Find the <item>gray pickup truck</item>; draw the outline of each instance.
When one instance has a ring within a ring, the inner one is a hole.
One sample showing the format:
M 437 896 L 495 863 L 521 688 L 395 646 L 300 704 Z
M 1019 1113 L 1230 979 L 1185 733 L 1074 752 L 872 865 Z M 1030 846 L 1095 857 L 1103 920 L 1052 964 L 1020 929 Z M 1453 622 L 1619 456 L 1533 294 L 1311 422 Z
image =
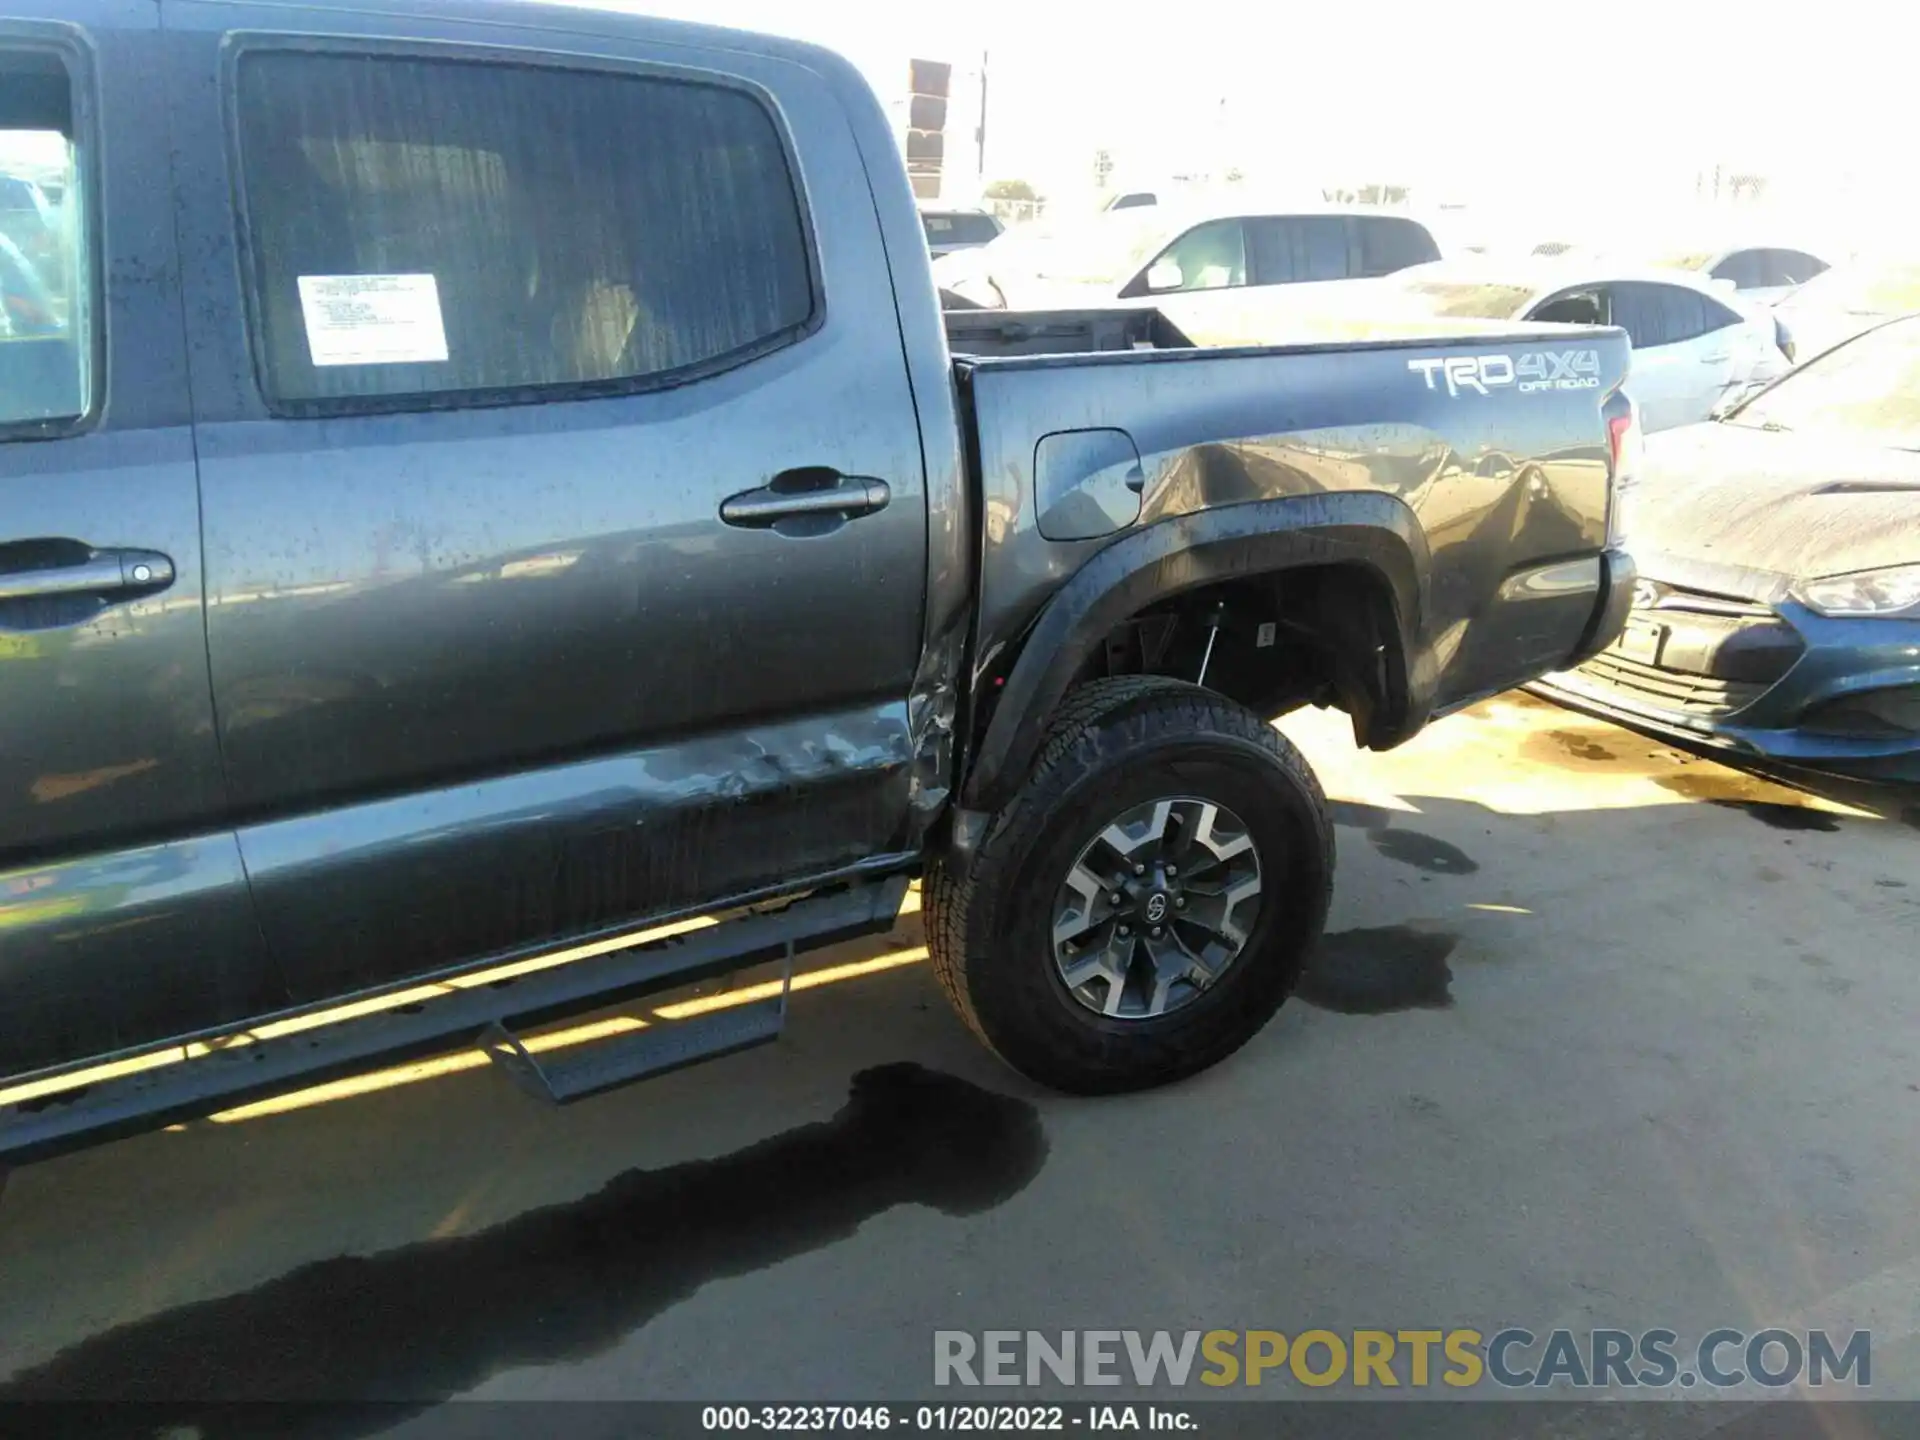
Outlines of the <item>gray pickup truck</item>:
M 1634 429 L 1619 331 L 1468 325 L 1262 347 L 1201 349 L 1154 311 L 941 313 L 918 215 L 884 111 L 848 63 L 801 44 L 551 5 L 5 0 L 0 5 L 0 163 L 64 164 L 61 264 L 40 324 L 0 337 L 0 1164 L 17 1163 L 428 1053 L 479 1045 L 538 1093 L 564 1101 L 771 1038 L 784 993 L 558 1051 L 525 1041 L 542 1024 L 889 928 L 920 874 L 931 965 L 969 1027 L 1036 1081 L 1083 1093 L 1152 1085 L 1197 1071 L 1245 1043 L 1283 1002 L 1324 922 L 1334 846 L 1317 782 L 1266 718 L 1305 704 L 1343 707 L 1365 746 L 1393 747 L 1438 715 L 1588 657 L 1615 638 L 1632 588 L 1616 502 Z

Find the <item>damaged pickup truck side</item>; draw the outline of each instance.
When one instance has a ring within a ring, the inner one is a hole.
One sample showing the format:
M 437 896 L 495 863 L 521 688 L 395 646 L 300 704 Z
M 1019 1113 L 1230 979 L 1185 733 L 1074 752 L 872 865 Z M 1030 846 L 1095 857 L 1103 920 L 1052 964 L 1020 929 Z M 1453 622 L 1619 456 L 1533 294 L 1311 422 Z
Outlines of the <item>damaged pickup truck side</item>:
M 850 65 L 813 47 L 578 8 L 368 0 L 349 9 L 233 0 L 0 0 L 0 130 L 65 158 L 63 239 L 49 324 L 0 339 L 0 1163 L 17 1163 L 420 1055 L 478 1044 L 539 1093 L 568 1100 L 772 1038 L 783 1000 L 720 1006 L 558 1051 L 522 1039 L 541 1024 L 888 928 L 920 874 L 931 964 L 965 1022 L 1003 1059 L 1044 1084 L 1086 1093 L 1155 1085 L 1198 1071 L 1248 1041 L 1286 998 L 1323 923 L 1335 857 L 1319 785 L 1267 718 L 1304 704 L 1342 707 L 1364 746 L 1396 746 L 1435 716 L 1589 657 L 1619 633 L 1634 575 L 1615 530 L 1633 423 L 1621 332 L 1540 326 L 1433 328 L 1206 349 L 1155 310 L 941 314 L 918 216 L 884 111 Z

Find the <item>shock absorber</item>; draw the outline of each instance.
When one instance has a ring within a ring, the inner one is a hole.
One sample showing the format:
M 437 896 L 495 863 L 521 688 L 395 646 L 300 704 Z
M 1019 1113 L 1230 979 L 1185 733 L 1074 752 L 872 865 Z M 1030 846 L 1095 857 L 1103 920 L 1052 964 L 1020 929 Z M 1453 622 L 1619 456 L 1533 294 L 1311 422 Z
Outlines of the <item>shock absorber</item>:
M 1224 616 L 1225 607 L 1223 601 L 1217 601 L 1210 611 L 1207 622 L 1209 629 L 1206 645 L 1195 684 L 1204 685 L 1211 657 Z

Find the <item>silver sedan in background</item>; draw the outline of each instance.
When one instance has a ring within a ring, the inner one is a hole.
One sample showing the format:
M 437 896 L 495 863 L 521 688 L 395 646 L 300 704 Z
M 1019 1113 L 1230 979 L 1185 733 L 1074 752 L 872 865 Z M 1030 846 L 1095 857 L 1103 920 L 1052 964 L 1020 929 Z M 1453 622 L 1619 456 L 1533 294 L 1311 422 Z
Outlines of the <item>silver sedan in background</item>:
M 1740 298 L 1729 286 L 1692 271 L 1651 269 L 1606 271 L 1568 260 L 1441 263 L 1415 267 L 1382 281 L 1367 301 L 1370 307 L 1442 318 L 1474 317 L 1618 326 L 1626 331 L 1634 347 L 1628 389 L 1640 409 L 1642 427 L 1650 432 L 1706 419 L 1790 369 L 1784 334 L 1768 310 Z

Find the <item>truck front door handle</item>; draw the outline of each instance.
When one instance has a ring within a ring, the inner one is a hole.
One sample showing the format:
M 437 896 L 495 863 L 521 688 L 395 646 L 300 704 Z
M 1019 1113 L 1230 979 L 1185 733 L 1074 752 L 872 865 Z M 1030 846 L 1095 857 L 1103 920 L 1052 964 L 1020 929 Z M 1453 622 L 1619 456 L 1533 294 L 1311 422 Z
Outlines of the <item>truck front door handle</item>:
M 890 487 L 879 479 L 843 476 L 827 467 L 810 467 L 782 472 L 767 486 L 735 494 L 721 502 L 720 518 L 729 525 L 751 528 L 772 528 L 782 521 L 807 518 L 850 519 L 872 514 L 884 509 L 891 499 Z
M 172 560 L 160 552 L 135 549 L 94 550 L 84 561 L 54 566 L 16 566 L 10 562 L 9 551 L 22 547 L 0 544 L 0 601 L 78 595 L 108 595 L 126 592 L 152 592 L 168 587 L 176 577 Z

